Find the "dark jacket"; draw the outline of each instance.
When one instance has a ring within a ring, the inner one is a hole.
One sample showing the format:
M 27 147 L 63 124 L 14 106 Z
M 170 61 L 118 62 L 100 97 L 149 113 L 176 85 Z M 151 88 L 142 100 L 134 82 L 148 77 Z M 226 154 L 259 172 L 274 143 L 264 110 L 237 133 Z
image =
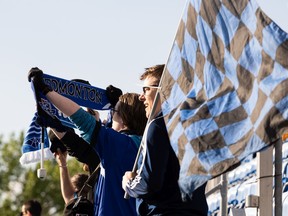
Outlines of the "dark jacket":
M 162 115 L 160 114 L 153 120 L 151 122 L 148 127 L 147 135 L 143 134 L 143 140 L 146 136 L 146 143 L 138 162 L 138 175 L 127 189 L 130 196 L 137 197 L 138 215 L 181 215 L 206 216 L 208 212 L 208 207 L 205 195 L 205 184 L 193 192 L 192 198 L 187 197 L 183 202 L 178 184 L 180 167 L 178 159 L 174 151 L 171 146 L 166 127 Z

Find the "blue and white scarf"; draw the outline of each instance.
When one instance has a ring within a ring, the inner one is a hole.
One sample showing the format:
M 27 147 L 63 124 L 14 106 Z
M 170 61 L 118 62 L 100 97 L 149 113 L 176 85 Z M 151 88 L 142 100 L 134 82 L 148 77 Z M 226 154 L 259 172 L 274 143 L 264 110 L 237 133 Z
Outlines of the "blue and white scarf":
M 111 105 L 106 95 L 106 91 L 100 88 L 94 87 L 90 85 L 78 82 L 72 81 L 67 80 L 46 74 L 43 74 L 43 78 L 45 83 L 50 86 L 53 90 L 66 97 L 72 100 L 81 106 L 86 107 L 93 109 L 100 110 L 106 110 L 110 109 Z M 37 124 L 36 120 L 39 113 L 36 112 L 29 127 L 24 140 L 22 147 L 22 155 L 20 161 L 21 165 L 37 162 L 39 162 L 41 158 L 41 126 Z M 31 83 L 31 87 L 34 93 L 34 96 L 38 107 L 44 110 L 46 113 L 59 119 L 63 125 L 68 126 L 66 127 L 76 128 L 74 124 L 70 120 L 70 119 L 57 109 L 44 95 L 39 92 L 36 92 L 32 82 Z M 44 160 L 52 159 L 53 155 L 49 148 L 50 146 L 46 128 L 43 128 L 44 132 Z

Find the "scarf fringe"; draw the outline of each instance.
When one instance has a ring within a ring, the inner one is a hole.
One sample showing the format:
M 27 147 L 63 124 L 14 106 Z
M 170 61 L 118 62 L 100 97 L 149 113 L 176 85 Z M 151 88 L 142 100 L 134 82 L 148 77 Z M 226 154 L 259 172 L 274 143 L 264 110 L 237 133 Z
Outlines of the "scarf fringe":
M 23 165 L 27 165 L 25 164 L 40 162 L 41 160 L 41 149 L 35 151 L 23 153 L 19 160 L 22 166 Z M 54 155 L 53 154 L 49 148 L 44 148 L 44 160 L 49 160 L 54 159 Z

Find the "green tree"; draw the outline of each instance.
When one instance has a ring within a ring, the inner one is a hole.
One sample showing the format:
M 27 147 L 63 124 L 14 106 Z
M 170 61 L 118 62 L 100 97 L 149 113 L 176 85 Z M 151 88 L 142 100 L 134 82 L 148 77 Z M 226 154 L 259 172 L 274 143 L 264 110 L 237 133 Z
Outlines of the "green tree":
M 18 138 L 12 133 L 8 142 L 3 142 L 3 136 L 0 136 L 0 195 L 0 215 L 13 216 L 18 215 L 21 210 L 21 207 L 24 201 L 31 199 L 37 199 L 42 204 L 43 212 L 42 216 L 55 215 L 62 215 L 64 204 L 60 188 L 59 169 L 56 160 L 44 161 L 44 167 L 47 172 L 47 177 L 43 180 L 37 178 L 37 169 L 40 168 L 40 163 L 34 163 L 36 164 L 22 166 L 19 161 L 19 159 L 22 155 L 21 150 L 24 138 L 24 134 L 22 131 Z M 84 172 L 82 169 L 82 164 L 75 160 L 70 158 L 68 162 L 69 164 L 69 171 L 71 176 L 79 172 Z

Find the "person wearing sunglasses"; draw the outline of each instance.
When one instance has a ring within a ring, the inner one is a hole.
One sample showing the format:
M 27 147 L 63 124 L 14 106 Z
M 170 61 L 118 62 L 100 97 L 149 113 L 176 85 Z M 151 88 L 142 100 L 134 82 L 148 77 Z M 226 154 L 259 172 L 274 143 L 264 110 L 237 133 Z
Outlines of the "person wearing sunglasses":
M 146 69 L 139 79 L 143 81 L 143 92 L 138 99 L 144 103 L 147 118 L 151 119 L 148 124 L 143 140 L 145 140 L 144 147 L 141 152 L 138 162 L 138 167 L 137 172 L 127 171 L 123 177 L 122 182 L 122 187 L 128 194 L 131 197 L 137 198 L 137 210 L 139 215 L 169 215 L 178 216 L 182 215 L 199 216 L 207 216 L 208 212 L 208 207 L 205 195 L 205 185 L 202 186 L 195 190 L 192 197 L 182 197 L 178 183 L 180 167 L 178 159 L 171 145 L 161 109 L 161 105 L 160 101 L 154 101 L 156 97 L 157 91 L 165 65 L 156 65 Z
M 96 119 L 89 114 L 84 110 L 78 104 L 54 91 L 43 82 L 43 72 L 38 68 L 32 68 L 28 74 L 28 80 L 33 82 L 35 90 L 44 94 L 49 101 L 62 112 L 72 120 L 79 130 L 81 135 L 95 150 L 99 156 L 101 164 L 101 169 L 94 197 L 95 215 L 115 215 L 119 216 L 136 215 L 136 202 L 134 198 L 127 200 L 124 199 L 124 192 L 121 186 L 122 177 L 126 170 L 132 169 L 138 150 L 146 124 L 147 120 L 145 113 L 145 107 L 142 102 L 138 100 L 140 94 L 132 93 L 127 93 L 120 96 L 119 101 L 115 104 L 112 120 L 112 128 L 105 127 L 101 123 L 98 114 Z

